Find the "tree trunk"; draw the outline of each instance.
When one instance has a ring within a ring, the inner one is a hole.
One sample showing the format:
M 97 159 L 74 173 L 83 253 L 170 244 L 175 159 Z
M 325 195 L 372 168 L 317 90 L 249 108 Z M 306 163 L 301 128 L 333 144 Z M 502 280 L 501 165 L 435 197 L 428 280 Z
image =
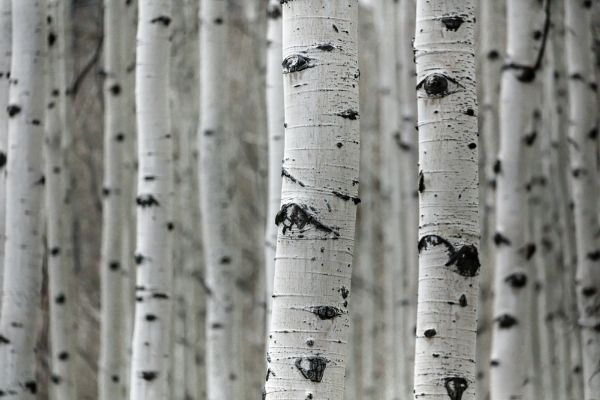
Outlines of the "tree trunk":
M 274 284 L 273 312 L 269 340 L 266 400 L 310 398 L 338 400 L 343 398 L 348 338 L 350 334 L 348 308 L 353 249 L 359 173 L 358 55 L 357 51 L 358 1 L 331 0 L 326 3 L 310 0 L 283 3 L 283 57 L 285 118 L 287 123 L 284 157 L 284 179 L 282 187 L 282 206 L 275 220 L 279 227 Z
M 4 256 L 6 203 L 6 170 L 8 143 L 8 114 L 4 111 L 8 105 L 9 97 L 9 85 L 11 61 L 11 40 L 12 34 L 11 11 L 11 0 L 2 0 L 0 3 L 0 101 L 0 309 L 1 311 L 2 297 Z
M 174 228 L 172 217 L 172 173 L 173 163 L 172 140 L 168 102 L 171 19 L 170 0 L 148 0 L 139 3 L 136 67 L 136 95 L 137 123 L 139 128 L 138 147 L 139 170 L 137 188 L 137 239 L 135 259 L 138 266 L 137 276 L 135 320 L 134 325 L 130 399 L 135 400 L 165 399 L 169 394 L 169 374 L 171 342 L 172 286 L 172 236 Z
M 45 194 L 48 259 L 48 278 L 49 282 L 48 295 L 50 299 L 50 330 L 52 399 L 76 400 L 75 356 L 77 352 L 75 307 L 76 303 L 73 287 L 74 281 L 72 252 L 69 231 L 70 215 L 69 204 L 65 201 L 69 196 L 68 188 L 69 182 L 64 178 L 69 176 L 66 152 L 70 149 L 62 143 L 68 140 L 70 128 L 67 118 L 67 73 L 66 64 L 68 55 L 67 48 L 67 32 L 65 28 L 68 6 L 65 1 L 52 0 L 48 4 L 48 40 L 49 50 L 48 54 L 46 91 L 48 100 L 45 123 L 45 173 L 47 190 Z
M 474 2 L 467 0 L 450 2 L 418 0 L 415 41 L 418 89 L 419 152 L 420 171 L 418 184 L 420 212 L 419 237 L 419 286 L 415 362 L 415 398 L 470 400 L 475 399 L 475 348 L 478 295 L 478 278 L 480 267 L 478 252 L 479 242 L 478 198 L 479 194 L 477 134 L 477 110 L 473 35 L 475 22 Z
M 270 0 L 267 13 L 268 19 L 267 46 L 267 81 L 266 86 L 268 127 L 269 133 L 269 204 L 267 219 L 265 246 L 266 274 L 266 300 L 267 308 L 266 327 L 268 332 L 270 324 L 273 288 L 273 282 L 275 263 L 275 252 L 277 240 L 277 227 L 274 222 L 275 216 L 279 210 L 281 201 L 282 168 L 284 145 L 284 119 L 283 96 L 283 80 L 281 74 L 282 48 L 282 30 L 281 7 L 279 0 Z
M 600 358 L 600 265 L 600 242 L 598 235 L 600 228 L 598 219 L 597 198 L 598 191 L 597 146 L 598 126 L 595 118 L 596 108 L 595 95 L 590 86 L 596 81 L 592 62 L 590 25 L 591 1 L 565 0 L 566 55 L 569 84 L 569 144 L 570 164 L 572 177 L 571 184 L 573 189 L 577 250 L 576 293 L 579 312 L 579 323 L 582 345 L 584 396 L 585 400 L 594 400 L 600 392 L 600 378 L 598 362 Z
M 0 390 L 17 399 L 35 399 L 38 388 L 35 372 L 37 328 L 39 320 L 40 297 L 42 280 L 42 211 L 44 187 L 43 154 L 43 132 L 45 88 L 44 67 L 47 39 L 45 35 L 46 3 L 39 0 L 13 0 L 12 5 L 13 49 L 17 49 L 12 58 L 9 103 L 7 110 L 9 118 L 9 131 L 7 176 L 5 264 L 0 325 Z

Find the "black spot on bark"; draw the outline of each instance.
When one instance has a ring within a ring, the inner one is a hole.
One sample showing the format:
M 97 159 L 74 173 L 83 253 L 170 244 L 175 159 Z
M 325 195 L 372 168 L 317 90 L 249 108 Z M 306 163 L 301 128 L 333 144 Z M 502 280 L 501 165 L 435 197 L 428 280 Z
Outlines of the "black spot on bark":
M 58 356 L 59 360 L 64 361 L 68 360 L 69 358 L 69 353 L 67 352 L 60 352 Z
M 533 145 L 535 142 L 537 137 L 537 133 L 538 132 L 534 131 L 524 137 L 523 140 L 526 145 L 529 146 Z
M 578 73 L 573 73 L 575 74 L 572 74 L 568 77 L 572 80 L 579 81 L 583 81 L 583 79 L 582 75 Z
M 466 110 L 465 114 L 469 116 L 475 116 L 475 111 L 471 108 L 470 108 Z
M 136 265 L 140 265 L 144 262 L 145 258 L 142 254 L 135 254 L 134 256 L 134 260 L 136 264 Z
M 316 315 L 322 320 L 328 320 L 333 319 L 338 316 L 342 315 L 342 311 L 339 309 L 335 307 L 329 306 L 317 306 L 310 308 L 310 312 L 311 312 Z
M 475 149 L 477 146 L 477 144 L 475 143 L 470 143 L 468 146 L 469 149 Z
M 56 384 L 57 385 L 61 383 L 62 379 L 59 375 L 52 374 L 51 379 L 52 383 Z
M 442 97 L 448 94 L 448 89 L 449 85 L 448 78 L 444 75 L 438 73 L 434 73 L 426 77 L 417 87 L 418 90 L 422 86 L 428 95 L 434 97 Z
M 115 139 L 117 142 L 121 142 L 123 141 L 125 137 L 123 133 L 117 133 L 119 134 L 115 135 Z
M 428 329 L 424 331 L 424 336 L 427 338 L 431 338 L 435 336 L 436 336 L 437 332 L 435 329 Z
M 21 111 L 21 107 L 17 105 L 13 104 L 7 106 L 7 110 L 9 117 L 13 117 L 20 113 Z
M 149 322 L 152 322 L 157 320 L 159 318 L 155 315 L 151 314 L 147 314 L 145 317 L 145 320 Z
M 212 130 L 206 130 L 203 132 L 204 136 L 210 136 L 214 135 L 215 132 Z
M 152 298 L 158 299 L 161 300 L 165 300 L 169 299 L 169 295 L 168 295 L 164 293 L 157 292 L 152 294 Z
M 110 93 L 114 96 L 116 96 L 120 95 L 121 91 L 121 86 L 118 84 L 113 84 L 109 89 Z
M 496 160 L 493 166 L 493 172 L 496 174 L 500 174 L 502 170 L 501 163 L 501 161 L 500 160 Z
M 352 200 L 355 205 L 357 205 L 361 203 L 361 199 L 357 197 L 352 197 L 341 193 L 336 191 L 332 191 L 332 195 L 333 193 L 335 196 L 340 198 L 345 201 L 349 201 Z
M 311 59 L 305 56 L 298 54 L 294 54 L 296 55 L 291 55 L 285 58 L 282 63 L 283 71 L 284 74 L 298 72 L 310 68 L 314 67 L 314 65 L 311 65 Z
M 271 369 L 269 368 L 267 371 L 266 375 L 265 382 L 268 382 L 269 378 L 272 373 Z M 275 376 L 274 372 L 273 375 Z
M 445 387 L 449 396 L 451 400 L 461 400 L 464 393 L 468 387 L 468 383 L 466 379 L 461 377 L 451 377 L 444 379 L 445 383 Z
M 40 185 L 41 186 L 45 185 L 45 177 L 43 174 L 35 183 L 36 185 Z
M 41 121 L 38 119 L 34 119 L 31 121 L 32 125 L 37 126 L 41 125 Z
M 152 381 L 157 378 L 158 374 L 158 372 L 154 371 L 141 371 L 140 376 L 143 379 L 147 381 Z
M 222 25 L 224 21 L 223 22 L 223 18 L 218 17 L 216 18 L 215 18 L 213 22 L 217 25 Z
M 226 265 L 231 264 L 232 260 L 231 257 L 227 256 L 223 256 L 219 261 L 220 264 Z
M 500 233 L 498 232 L 497 231 L 494 235 L 493 239 L 496 246 L 506 245 L 509 246 L 511 245 L 511 241 Z
M 588 137 L 590 139 L 595 140 L 597 138 L 598 134 L 598 129 L 596 128 L 594 128 L 589 132 Z
M 537 30 L 536 29 L 533 33 L 533 39 L 536 40 L 540 40 L 542 38 L 543 34 L 541 31 Z
M 321 44 L 317 45 L 317 49 L 328 52 L 333 51 L 335 48 L 332 44 L 328 43 L 323 43 L 325 44 Z
M 297 179 L 293 176 L 284 168 L 282 168 L 282 172 L 281 175 L 286 178 L 287 178 L 294 183 L 295 183 L 302 187 L 305 187 L 305 184 Z
M 519 252 L 526 260 L 530 260 L 532 258 L 536 251 L 537 247 L 534 243 L 528 243 L 520 249 L 519 248 Z
M 460 298 L 459 299 L 459 304 L 461 307 L 465 307 L 469 304 L 467 304 L 467 299 L 465 294 L 462 294 Z
M 339 116 L 345 119 L 356 120 L 359 118 L 359 113 L 356 111 L 351 109 L 347 109 L 347 110 L 341 112 L 337 114 Z
M 490 51 L 489 51 L 487 56 L 489 60 L 495 60 L 499 58 L 500 56 L 499 52 L 496 50 L 492 50 Z
M 5 344 L 9 344 L 10 342 L 11 341 L 2 335 L 0 335 L 0 345 Z
M 442 17 L 441 21 L 447 30 L 452 31 L 457 31 L 464 22 L 464 19 L 460 16 L 450 16 L 448 17 Z
M 117 383 L 121 380 L 120 379 L 118 375 L 113 375 L 112 374 L 111 379 L 113 383 Z
M 500 364 L 501 363 L 497 360 L 491 360 L 490 362 L 490 366 L 493 367 L 499 366 Z
M 137 205 L 143 208 L 156 206 L 160 206 L 160 204 L 153 195 L 149 194 L 147 195 L 141 195 L 136 198 L 136 201 Z
M 498 317 L 497 317 L 495 321 L 498 322 L 499 327 L 502 329 L 507 329 L 512 327 L 518 324 L 518 321 L 512 316 L 508 314 L 504 314 Z
M 28 381 L 24 383 L 24 386 L 30 393 L 35 394 L 37 393 L 37 383 L 34 381 Z
M 332 24 L 332 27 L 336 33 L 339 33 L 339 31 L 338 27 L 334 24 Z
M 165 27 L 169 26 L 171 22 L 171 18 L 168 16 L 160 16 L 151 20 L 150 22 L 154 24 L 155 23 L 159 23 L 165 26 Z
M 582 293 L 584 297 L 590 297 L 594 296 L 597 292 L 597 289 L 594 287 L 585 287 L 582 289 Z
M 341 291 L 342 298 L 345 299 L 349 296 L 349 291 L 346 287 L 342 286 Z
M 420 171 L 419 174 L 418 189 L 419 193 L 423 193 L 425 190 L 426 189 L 424 181 L 424 175 L 422 171 Z
M 58 304 L 64 304 L 66 300 L 66 296 L 62 293 L 61 293 L 56 296 L 55 297 L 55 303 Z
M 51 47 L 55 44 L 57 37 L 56 33 L 52 32 L 50 32 L 47 37 L 47 42 L 49 47 Z
M 505 278 L 505 282 L 509 284 L 512 288 L 521 288 L 527 285 L 527 279 L 528 281 L 527 275 L 526 275 L 522 273 L 514 273 Z
M 596 251 L 588 253 L 586 257 L 592 261 L 599 261 L 600 259 L 600 250 L 596 250 Z
M 459 274 L 465 277 L 473 277 L 477 275 L 480 267 L 480 262 L 478 256 L 478 249 L 473 245 L 464 245 L 457 251 L 453 251 L 448 262 L 447 261 L 446 266 L 456 265 Z
M 120 267 L 120 263 L 116 261 L 113 261 L 109 263 L 109 269 L 112 271 L 118 271 Z
M 313 382 L 321 382 L 326 368 L 327 362 L 325 358 L 318 356 L 309 357 L 301 358 L 296 359 L 295 364 L 296 368 L 300 371 L 304 378 L 308 379 Z M 309 365 L 308 368 L 303 367 L 303 361 L 307 361 Z
M 60 248 L 58 247 L 54 247 L 50 249 L 50 255 L 52 256 L 56 256 L 60 254 Z
M 294 224 L 298 229 L 302 229 L 308 225 L 313 225 L 316 229 L 327 233 L 331 233 L 338 237 L 340 236 L 338 228 L 330 227 L 320 222 L 315 214 L 308 210 L 307 206 L 294 203 L 283 204 L 275 219 L 275 224 L 278 225 L 283 224 L 283 235 L 288 230 L 292 231 Z
M 167 230 L 172 231 L 174 228 L 174 223 L 172 222 L 168 222 L 167 225 Z
M 274 4 L 275 5 L 270 5 L 267 9 L 267 17 L 271 19 L 276 19 L 280 18 L 282 14 L 280 5 Z
M 1 151 L 0 152 L 0 168 L 2 168 L 6 165 L 7 159 L 7 157 L 5 153 Z

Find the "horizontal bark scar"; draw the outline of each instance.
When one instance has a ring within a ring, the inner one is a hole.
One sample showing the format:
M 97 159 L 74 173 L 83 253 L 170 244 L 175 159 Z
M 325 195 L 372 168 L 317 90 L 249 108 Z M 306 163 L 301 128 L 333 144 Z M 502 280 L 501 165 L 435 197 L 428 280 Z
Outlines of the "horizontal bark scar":
M 304 378 L 308 379 L 313 382 L 321 382 L 328 360 L 323 357 L 319 356 L 313 356 L 311 357 L 301 357 L 296 359 L 295 364 L 296 368 L 300 371 Z M 308 364 L 308 368 L 304 367 L 303 364 L 306 365 L 305 360 Z
M 275 219 L 275 224 L 278 226 L 283 223 L 283 234 L 285 234 L 288 229 L 290 232 L 295 224 L 298 229 L 302 229 L 309 224 L 314 226 L 318 230 L 328 233 L 332 233 L 337 237 L 341 236 L 337 228 L 328 226 L 320 222 L 315 214 L 309 210 L 307 206 L 305 205 L 293 203 L 283 204 Z
M 446 266 L 455 266 L 457 273 L 465 277 L 473 277 L 479 274 L 480 264 L 477 247 L 473 245 L 463 245 L 460 249 L 456 250 L 450 242 L 443 238 L 437 235 L 426 235 L 420 239 L 418 246 L 419 253 L 430 246 L 436 246 L 442 244 L 446 246 L 449 258 L 445 265 Z
M 301 187 L 305 187 L 306 185 L 302 182 L 293 176 L 284 168 L 282 168 L 282 171 L 281 176 L 287 178 L 294 183 L 295 183 L 301 186 Z
M 343 314 L 342 310 L 332 306 L 315 306 L 309 308 L 310 312 L 318 316 L 322 320 L 331 320 Z
M 336 191 L 332 191 L 332 195 L 333 193 L 335 196 L 340 198 L 345 201 L 349 201 L 352 200 L 355 205 L 357 205 L 361 203 L 361 199 L 358 197 L 352 197 L 348 195 L 346 195 Z
M 311 64 L 312 59 L 306 56 L 299 54 L 295 54 L 287 57 L 282 61 L 283 73 L 285 74 L 297 72 L 310 68 L 314 67 L 316 65 Z

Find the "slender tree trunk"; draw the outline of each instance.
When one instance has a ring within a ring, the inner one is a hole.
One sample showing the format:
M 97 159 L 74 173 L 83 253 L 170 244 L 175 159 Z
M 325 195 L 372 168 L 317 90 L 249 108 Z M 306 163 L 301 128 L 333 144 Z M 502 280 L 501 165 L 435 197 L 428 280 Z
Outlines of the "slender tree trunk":
M 68 3 L 64 1 L 51 0 L 48 4 L 48 47 L 47 80 L 46 85 L 48 98 L 45 125 L 45 174 L 47 190 L 45 194 L 48 259 L 48 276 L 49 282 L 48 295 L 50 299 L 50 335 L 52 383 L 51 394 L 54 399 L 76 400 L 75 355 L 77 351 L 75 324 L 75 301 L 72 251 L 69 232 L 70 214 L 66 200 L 69 196 L 68 189 L 69 184 L 65 177 L 68 173 L 67 147 L 63 145 L 63 141 L 68 140 L 70 127 L 67 118 L 67 80 L 66 57 L 68 57 L 66 31 Z
M 279 0 L 270 0 L 267 11 L 268 21 L 267 44 L 267 80 L 266 87 L 269 140 L 269 207 L 267 218 L 265 245 L 266 275 L 267 332 L 270 324 L 273 288 L 273 282 L 275 263 L 275 252 L 277 240 L 277 227 L 274 221 L 275 216 L 279 210 L 281 201 L 282 168 L 284 145 L 284 120 L 283 97 L 283 80 L 281 74 L 282 48 L 282 30 L 281 7 Z
M 584 396 L 586 400 L 597 399 L 600 392 L 600 375 L 599 371 L 600 347 L 600 242 L 597 234 L 600 230 L 597 207 L 598 179 L 596 142 L 598 130 L 596 118 L 595 95 L 590 86 L 595 80 L 591 54 L 590 16 L 592 3 L 580 0 L 565 0 L 566 55 L 569 84 L 569 150 L 573 192 L 577 247 L 576 293 L 579 312 L 579 323 L 582 345 Z
M 0 391 L 15 399 L 35 399 L 38 388 L 35 373 L 36 345 L 42 278 L 42 213 L 44 180 L 43 161 L 43 132 L 45 88 L 44 67 L 47 40 L 45 33 L 46 1 L 34 0 L 13 0 L 12 5 L 13 49 L 19 49 L 12 57 L 9 103 L 7 110 L 9 118 L 9 129 L 7 177 L 5 264 L 0 325 Z
M 136 96 L 137 122 L 139 129 L 138 148 L 139 168 L 137 188 L 137 239 L 135 259 L 138 266 L 137 276 L 135 320 L 134 324 L 130 400 L 165 399 L 169 393 L 169 374 L 171 342 L 172 284 L 172 236 L 174 228 L 172 217 L 172 184 L 173 153 L 168 101 L 171 18 L 170 0 L 148 0 L 139 3 L 136 67 Z
M 270 332 L 266 389 L 266 400 L 320 398 L 335 400 L 343 398 L 348 338 L 350 334 L 348 308 L 353 249 L 359 173 L 358 53 L 357 49 L 358 1 L 331 0 L 326 3 L 310 0 L 283 3 L 283 57 L 285 118 L 287 122 L 281 209 L 276 218 L 279 227 L 274 284 L 273 312 Z
M 8 143 L 8 114 L 4 111 L 8 105 L 9 97 L 9 85 L 11 61 L 11 54 L 12 50 L 11 45 L 12 32 L 11 11 L 11 0 L 2 0 L 0 3 L 0 105 L 0 311 L 2 302 L 3 273 L 4 259 L 6 196 L 6 170 Z
M 475 399 L 475 348 L 478 295 L 478 278 L 480 267 L 478 252 L 479 242 L 478 198 L 479 192 L 477 136 L 477 111 L 474 48 L 475 11 L 473 1 L 467 0 L 450 2 L 418 0 L 415 41 L 418 89 L 419 153 L 420 172 L 418 185 L 420 213 L 419 236 L 419 287 L 415 363 L 415 399 Z
M 104 84 L 105 105 L 103 209 L 101 264 L 100 270 L 101 278 L 101 324 L 99 378 L 99 399 L 104 400 L 123 398 L 122 386 L 126 379 L 126 348 L 122 338 L 126 333 L 125 309 L 122 294 L 123 276 L 122 269 L 123 209 L 123 190 L 125 186 L 122 180 L 124 144 L 126 133 L 126 110 L 124 105 L 123 82 L 125 68 L 122 51 L 125 10 L 125 3 L 118 0 L 106 0 L 104 6 L 105 55 L 104 66 L 106 77 Z

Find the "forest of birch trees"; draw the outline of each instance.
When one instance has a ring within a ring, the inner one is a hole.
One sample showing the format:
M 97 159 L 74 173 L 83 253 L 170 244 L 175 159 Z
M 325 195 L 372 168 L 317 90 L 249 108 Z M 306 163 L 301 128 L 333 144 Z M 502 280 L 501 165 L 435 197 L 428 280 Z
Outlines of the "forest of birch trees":
M 23 400 L 600 400 L 600 0 L 0 0 L 0 399 Z

